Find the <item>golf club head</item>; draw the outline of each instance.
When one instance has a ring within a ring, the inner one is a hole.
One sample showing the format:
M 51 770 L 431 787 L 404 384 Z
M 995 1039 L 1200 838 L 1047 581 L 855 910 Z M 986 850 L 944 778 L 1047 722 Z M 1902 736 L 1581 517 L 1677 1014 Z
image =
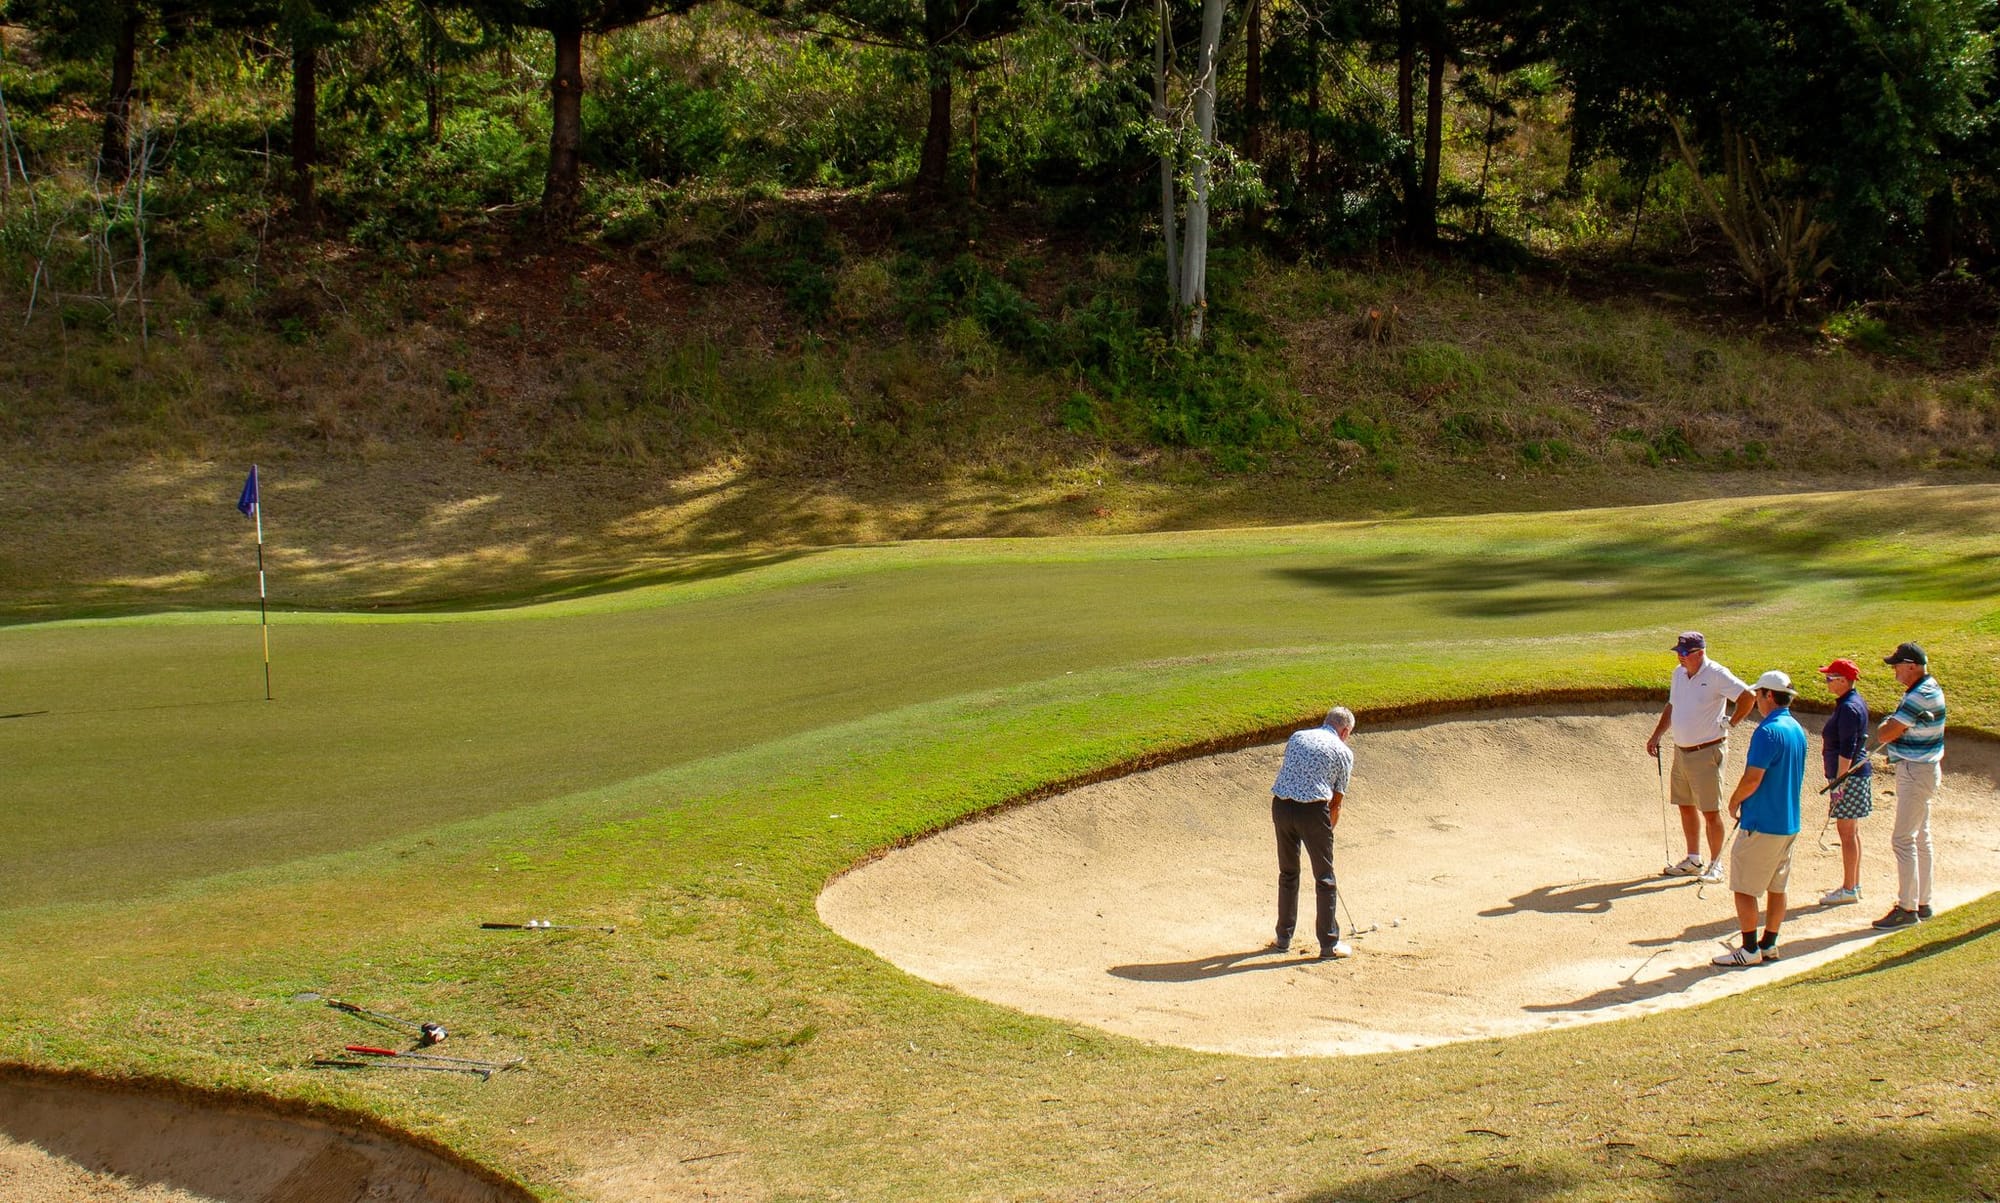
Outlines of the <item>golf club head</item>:
M 420 1025 L 420 1046 L 428 1047 L 442 1042 L 447 1038 L 448 1032 L 442 1025 L 431 1022 L 427 1022 Z

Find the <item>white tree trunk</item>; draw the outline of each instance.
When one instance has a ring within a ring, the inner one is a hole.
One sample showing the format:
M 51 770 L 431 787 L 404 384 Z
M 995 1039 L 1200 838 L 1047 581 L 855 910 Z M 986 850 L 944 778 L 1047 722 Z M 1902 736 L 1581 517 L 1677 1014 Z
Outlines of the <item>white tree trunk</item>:
M 1160 151 L 1161 216 L 1166 266 L 1166 283 L 1169 315 L 1175 329 L 1179 329 L 1182 306 L 1176 187 L 1174 140 L 1169 138 Z M 1156 35 L 1153 114 L 1164 132 L 1171 129 L 1168 101 L 1168 75 L 1170 67 L 1170 20 L 1165 0 L 1155 0 Z
M 1198 65 L 1193 95 L 1195 138 L 1182 263 L 1181 301 L 1187 313 L 1188 338 L 1197 343 L 1202 340 L 1206 303 L 1206 272 L 1211 160 L 1213 156 L 1217 82 L 1220 66 L 1220 41 L 1227 0 L 1204 0 Z

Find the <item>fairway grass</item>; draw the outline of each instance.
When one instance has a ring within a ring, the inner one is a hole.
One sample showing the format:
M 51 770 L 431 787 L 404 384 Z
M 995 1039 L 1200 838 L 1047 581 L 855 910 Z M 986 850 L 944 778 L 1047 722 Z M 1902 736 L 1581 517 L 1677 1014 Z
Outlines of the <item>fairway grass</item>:
M 423 1133 L 554 1198 L 945 1198 L 1684 1199 L 1766 1195 L 1959 1199 L 2000 1192 L 2000 1070 L 1992 1056 L 2000 903 L 1989 897 L 1805 977 L 1695 1010 L 1536 1036 L 1356 1059 L 1244 1059 L 1164 1049 L 1009 1011 L 916 981 L 824 929 L 813 912 L 822 883 L 873 851 L 1056 781 L 1312 715 L 1336 698 L 1362 709 L 1556 689 L 1661 687 L 1673 631 L 1697 626 L 1739 673 L 1781 665 L 1800 678 L 1835 654 L 1868 664 L 1905 637 L 1927 644 L 1961 725 L 1999 727 L 2000 488 L 1975 487 L 1712 501 L 1630 509 L 1091 539 L 981 540 L 800 553 L 717 574 L 509 609 L 417 615 L 279 614 L 272 634 L 278 701 L 263 703 L 254 622 L 210 612 L 0 628 L 0 747 L 10 839 L 0 857 L 0 1059 L 338 1104 Z M 314 1074 L 311 1058 L 380 1033 L 296 995 L 308 990 L 450 1025 L 455 1046 L 531 1059 L 491 1082 Z M 618 934 L 480 932 L 482 919 L 616 924 Z

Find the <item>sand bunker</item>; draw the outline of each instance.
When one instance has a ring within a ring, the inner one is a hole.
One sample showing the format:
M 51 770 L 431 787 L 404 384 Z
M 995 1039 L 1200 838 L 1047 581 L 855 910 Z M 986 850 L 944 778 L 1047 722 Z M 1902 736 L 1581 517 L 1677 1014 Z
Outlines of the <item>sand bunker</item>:
M 248 1105 L 153 1096 L 59 1079 L 0 1075 L 0 1199 L 58 1203 L 116 1200 L 120 1203 L 325 1203 L 366 1200 L 388 1203 L 528 1203 L 532 1196 L 432 1152 L 376 1133 L 302 1118 L 273 1115 Z
M 1276 876 L 1268 792 L 1283 752 L 1279 744 L 1194 760 L 1096 785 L 956 827 L 838 878 L 818 902 L 831 928 L 918 976 L 1009 1007 L 1186 1048 L 1260 1055 L 1372 1052 L 1543 1029 L 1698 1003 L 1803 971 L 1879 935 L 1868 926 L 1894 902 L 1891 776 L 1878 773 L 1876 815 L 1863 822 L 1863 904 L 1822 908 L 1818 895 L 1840 883 L 1838 844 L 1831 829 L 1818 845 L 1825 804 L 1816 797 L 1819 716 L 1800 714 L 1813 740 L 1805 821 L 1795 854 L 1781 962 L 1746 969 L 1716 970 L 1708 962 L 1737 928 L 1727 887 L 1659 876 L 1667 855 L 1661 788 L 1643 746 L 1658 707 L 1616 704 L 1360 727 L 1354 742 L 1358 765 L 1336 838 L 1336 876 L 1356 924 L 1381 928 L 1355 939 L 1356 957 L 1339 963 L 1269 955 Z M 2000 888 L 2000 747 L 1954 734 L 1933 821 L 1939 910 Z M 1733 787 L 1749 737 L 1739 729 L 1726 781 Z M 1310 946 L 1310 886 L 1302 894 L 1301 946 Z M 1671 826 L 1673 860 L 1682 854 L 1678 819 Z

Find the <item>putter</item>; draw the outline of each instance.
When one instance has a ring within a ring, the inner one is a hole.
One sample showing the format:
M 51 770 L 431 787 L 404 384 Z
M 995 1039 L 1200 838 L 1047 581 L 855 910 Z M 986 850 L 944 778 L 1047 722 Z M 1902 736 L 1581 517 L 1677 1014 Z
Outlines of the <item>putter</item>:
M 355 1004 L 333 999 L 327 999 L 316 992 L 307 991 L 292 996 L 292 1001 L 324 1001 L 329 1007 L 383 1024 L 417 1034 L 421 1045 L 427 1046 L 442 1042 L 449 1035 L 442 1025 L 432 1022 L 419 1023 L 363 1008 Z
M 481 922 L 480 928 L 487 930 L 571 931 L 576 930 L 595 931 L 611 934 L 616 933 L 616 927 L 609 926 L 557 924 L 544 920 L 530 920 L 525 923 Z
M 526 1062 L 525 1056 L 503 1061 L 485 1060 L 441 1055 L 405 1050 L 396 1050 L 358 1044 L 344 1045 L 344 1051 L 368 1056 L 409 1058 L 424 1061 L 479 1067 L 497 1072 L 510 1068 L 518 1067 Z
M 412 1070 L 470 1074 L 478 1076 L 482 1081 L 490 1080 L 493 1071 L 489 1069 L 445 1064 L 406 1064 L 395 1061 L 374 1061 L 328 1058 L 317 1058 L 313 1063 L 316 1068 Z

